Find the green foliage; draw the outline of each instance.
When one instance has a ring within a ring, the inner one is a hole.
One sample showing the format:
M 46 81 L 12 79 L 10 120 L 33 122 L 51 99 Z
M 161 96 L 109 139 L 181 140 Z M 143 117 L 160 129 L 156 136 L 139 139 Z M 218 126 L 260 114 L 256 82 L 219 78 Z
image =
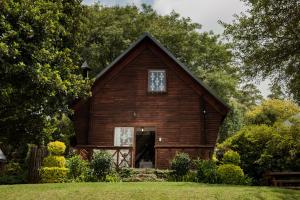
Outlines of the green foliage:
M 173 171 L 174 176 L 179 179 L 186 175 L 189 171 L 191 166 L 191 159 L 190 159 L 188 154 L 184 153 L 177 153 L 171 162 L 171 168 Z
M 26 178 L 25 174 L 23 175 L 1 175 L 0 178 L 0 185 L 4 185 L 17 184 L 22 184 L 26 183 Z
M 217 175 L 219 179 L 220 183 L 227 184 L 233 184 L 237 185 L 244 184 L 244 181 L 245 179 L 243 170 L 238 166 L 231 164 L 226 164 L 218 166 L 217 171 Z
M 5 166 L 4 174 L 9 175 L 18 175 L 22 173 L 23 171 L 19 163 L 17 162 L 11 161 L 13 162 L 8 162 Z
M 41 182 L 46 183 L 57 183 L 66 181 L 67 177 L 68 170 L 65 166 L 66 162 L 65 158 L 62 156 L 57 156 L 64 153 L 66 147 L 64 143 L 57 141 L 48 143 L 47 147 L 49 152 L 50 152 L 50 155 L 49 155 L 43 159 L 43 164 L 41 168 L 40 167 L 40 172 Z
M 154 172 L 157 177 L 158 178 L 163 180 L 167 180 L 169 179 L 171 175 L 171 171 L 169 170 L 162 170 L 156 169 Z
M 4 170 L 3 172 L 0 172 L 0 185 L 3 184 L 19 184 L 26 183 L 26 171 L 22 170 L 23 166 L 20 165 L 20 163 L 12 161 L 10 162 L 9 162 L 5 165 Z
M 43 166 L 48 167 L 65 167 L 66 163 L 66 159 L 62 156 L 52 156 L 50 155 L 43 159 Z
M 240 158 L 240 157 L 239 153 L 235 151 L 230 150 L 228 151 L 224 154 L 224 155 L 222 160 L 224 164 L 231 164 L 239 166 L 241 161 Z
M 119 173 L 113 172 L 111 172 L 105 176 L 105 182 L 115 183 L 116 182 L 120 182 L 121 179 L 120 178 L 118 174 Z
M 170 170 L 163 170 L 147 168 L 143 169 L 131 168 L 123 168 L 119 170 L 118 173 L 123 182 L 160 182 L 169 180 L 171 177 L 170 173 L 171 174 Z
M 265 125 L 255 125 L 247 126 L 225 141 L 222 145 L 239 153 L 241 158 L 241 166 L 249 176 L 258 180 L 261 178 L 263 173 L 267 171 L 286 171 L 290 170 L 292 171 L 299 170 L 300 164 L 300 146 L 299 142 L 300 138 L 300 122 L 294 122 L 291 126 L 287 126 L 280 122 L 276 122 L 272 127 Z
M 283 1 L 273 0 L 243 0 L 247 5 L 247 12 L 239 15 L 235 19 L 232 24 L 224 24 L 226 29 L 225 32 L 233 43 L 234 48 L 237 53 L 237 59 L 243 61 L 241 68 L 242 73 L 247 75 L 252 81 L 254 77 L 264 78 L 267 77 L 273 78 L 272 82 L 276 84 L 280 83 L 282 89 L 286 86 L 288 90 L 299 103 L 300 99 L 300 74 L 299 72 L 300 54 L 298 50 L 299 40 L 299 34 L 300 28 L 299 24 L 300 16 L 300 6 L 298 0 L 287 0 Z
M 54 155 L 60 155 L 64 154 L 66 147 L 66 146 L 63 142 L 57 141 L 52 142 L 48 143 L 47 148 L 50 153 Z
M 123 178 L 128 178 L 133 175 L 133 168 L 121 168 L 118 172 L 120 177 Z
M 118 7 L 105 7 L 97 4 L 92 6 L 88 6 L 86 10 L 86 38 L 85 47 L 82 52 L 82 57 L 86 60 L 92 69 L 92 73 L 96 75 L 117 57 L 122 52 L 141 35 L 145 32 L 148 32 L 160 41 L 165 46 L 198 77 L 215 90 L 217 94 L 227 101 L 237 93 L 240 76 L 238 73 L 239 69 L 232 65 L 232 53 L 230 49 L 230 45 L 222 43 L 218 35 L 199 31 L 202 25 L 192 22 L 190 18 L 181 17 L 178 13 L 174 12 L 163 16 L 159 14 L 149 6 L 144 5 L 141 10 L 134 6 Z M 131 22 L 134 18 L 134 23 Z
M 246 114 L 246 118 L 249 124 L 262 124 L 273 125 L 276 121 L 283 120 L 284 120 L 300 112 L 300 107 L 296 104 L 290 101 L 274 99 L 268 99 L 270 100 L 263 101 L 261 105 L 255 107 L 248 112 Z
M 218 183 L 217 170 L 217 165 L 215 161 L 211 160 L 196 160 L 195 163 L 197 171 L 197 175 L 196 177 L 198 182 L 209 183 Z
M 274 124 L 274 127 L 276 131 L 273 135 L 270 141 L 267 143 L 265 148 L 257 162 L 261 168 L 262 168 L 266 171 L 288 171 L 286 170 L 294 171 L 298 171 L 300 168 L 300 121 L 294 121 L 294 124 L 290 126 L 286 126 L 281 123 Z
M 99 181 L 104 181 L 107 174 L 109 174 L 112 170 L 113 159 L 111 154 L 105 151 L 101 151 L 94 153 L 90 166 L 93 172 L 93 174 L 98 180 Z
M 243 105 L 236 100 L 235 99 L 231 99 L 229 102 L 230 110 L 227 115 L 220 129 L 219 134 L 218 142 L 222 142 L 227 138 L 232 135 L 236 132 L 241 129 L 244 124 L 244 120 L 245 110 L 244 105 Z
M 67 159 L 67 166 L 69 170 L 68 176 L 70 180 L 71 179 L 77 181 L 81 181 L 85 180 L 87 174 L 89 170 L 88 162 L 82 159 L 81 158 L 79 155 L 75 155 L 70 158 Z
M 78 0 L 62 1 L 34 0 L 2 0 L 0 4 L 0 77 L 0 123 L 1 131 L 0 140 L 6 143 L 16 146 L 26 146 L 27 143 L 33 143 L 41 145 L 51 140 L 53 133 L 59 131 L 59 122 L 63 115 L 70 115 L 69 105 L 70 101 L 79 97 L 83 97 L 87 95 L 90 87 L 90 81 L 84 79 L 81 75 L 79 66 L 82 62 L 79 56 L 79 50 L 82 45 L 82 17 L 83 7 Z
M 241 161 L 241 166 L 245 173 L 254 178 L 259 179 L 264 172 L 264 170 L 258 165 L 257 160 L 259 159 L 267 144 L 271 139 L 273 134 L 277 131 L 272 127 L 265 125 L 252 125 L 250 126 L 246 126 L 244 127 L 234 135 L 226 140 L 223 145 L 239 153 Z
M 40 170 L 41 182 L 44 183 L 58 183 L 65 182 L 67 178 L 68 169 L 67 168 L 57 167 L 42 167 Z
M 197 182 L 197 172 L 196 171 L 192 171 L 190 170 L 186 175 L 182 177 L 182 181 L 185 182 Z

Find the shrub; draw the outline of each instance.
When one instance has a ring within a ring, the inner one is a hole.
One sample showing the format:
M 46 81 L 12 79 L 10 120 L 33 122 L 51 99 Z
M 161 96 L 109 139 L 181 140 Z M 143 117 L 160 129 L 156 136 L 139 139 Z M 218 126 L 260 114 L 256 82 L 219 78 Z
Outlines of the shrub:
M 215 161 L 211 160 L 196 160 L 195 163 L 197 171 L 196 178 L 198 182 L 209 183 L 216 183 L 218 182 L 217 169 L 217 165 Z
M 79 155 L 75 155 L 68 159 L 67 160 L 67 165 L 69 169 L 68 177 L 71 179 L 78 181 L 82 181 L 85 180 L 85 176 L 87 175 L 89 169 L 88 166 L 88 162 L 82 159 L 81 159 Z
M 217 170 L 217 175 L 219 179 L 220 183 L 227 184 L 236 184 L 234 185 L 244 184 L 245 177 L 244 174 L 243 170 L 238 166 L 231 164 L 223 164 L 225 165 L 220 165 Z
M 111 154 L 107 152 L 103 151 L 101 151 L 94 154 L 91 163 L 91 168 L 93 172 L 93 173 L 97 178 L 97 180 L 102 181 L 106 180 L 105 179 L 105 177 L 112 169 L 113 159 Z
M 62 156 L 50 156 L 52 155 L 48 156 L 45 158 L 44 158 L 43 162 L 43 166 L 48 167 L 65 167 L 66 161 L 64 157 Z
M 41 181 L 44 183 L 60 183 L 65 181 L 67 177 L 68 170 L 67 168 L 57 167 L 44 167 L 40 169 Z
M 170 178 L 171 172 L 170 170 L 162 170 L 156 169 L 154 172 L 157 177 L 157 178 L 165 180 L 168 180 Z
M 176 155 L 171 162 L 171 168 L 173 171 L 173 175 L 174 173 L 175 178 L 179 178 L 179 179 L 186 175 L 189 171 L 191 165 L 191 161 L 188 154 L 184 153 L 177 153 Z
M 4 168 L 3 174 L 0 175 L 0 185 L 3 184 L 19 184 L 26 183 L 26 171 L 22 170 L 22 169 L 21 165 L 17 162 L 10 161 L 12 162 L 7 163 Z
M 239 153 L 241 161 L 241 167 L 245 172 L 245 173 L 254 178 L 259 179 L 265 171 L 265 169 L 260 167 L 257 162 L 263 153 L 268 143 L 272 138 L 276 130 L 272 127 L 265 125 L 253 125 L 249 126 L 244 127 L 234 135 L 226 140 L 222 145 L 223 145 Z
M 63 142 L 57 141 L 52 142 L 48 143 L 47 148 L 50 153 L 50 154 L 55 155 L 61 155 L 65 152 L 66 146 Z
M 4 174 L 10 176 L 19 175 L 23 173 L 22 169 L 19 163 L 15 162 L 10 162 L 6 164 L 5 167 Z
M 41 181 L 44 183 L 52 183 L 63 182 L 66 180 L 67 176 L 68 169 L 66 168 L 65 167 L 66 162 L 64 157 L 59 155 L 64 153 L 66 147 L 64 143 L 57 141 L 53 142 L 50 142 L 47 146 L 50 153 L 50 155 L 43 159 L 43 166 L 40 170 Z
M 296 104 L 293 102 L 284 100 L 274 99 L 270 99 L 262 102 L 261 105 L 256 106 L 246 113 L 245 117 L 250 124 L 262 124 L 273 125 L 276 121 L 280 120 L 284 120 L 300 112 L 300 107 Z
M 196 182 L 197 180 L 197 172 L 195 171 L 189 171 L 186 175 L 182 177 L 182 181 L 187 182 Z
M 110 172 L 110 173 L 106 175 L 105 180 L 105 182 L 109 182 L 113 183 L 116 182 L 120 182 L 120 178 L 116 172 Z
M 98 181 L 97 176 L 96 178 L 93 172 L 93 169 L 89 168 L 87 168 L 87 171 L 85 175 L 84 176 L 84 181 L 89 182 L 97 182 Z
M 227 151 L 224 155 L 222 160 L 224 164 L 229 164 L 240 165 L 241 160 L 240 159 L 240 155 L 235 151 L 230 150 L 228 151 Z
M 133 169 L 131 168 L 121 168 L 118 172 L 120 177 L 123 178 L 128 178 L 132 176 L 133 174 Z
M 240 155 L 241 163 L 240 165 L 244 172 L 256 181 L 259 182 L 261 179 L 263 174 L 268 171 L 294 171 L 300 169 L 300 143 L 298 142 L 300 137 L 300 122 L 295 122 L 289 126 L 286 126 L 280 122 L 276 122 L 273 126 L 257 125 L 246 126 L 234 135 L 226 140 L 222 145 L 233 150 L 238 152 Z

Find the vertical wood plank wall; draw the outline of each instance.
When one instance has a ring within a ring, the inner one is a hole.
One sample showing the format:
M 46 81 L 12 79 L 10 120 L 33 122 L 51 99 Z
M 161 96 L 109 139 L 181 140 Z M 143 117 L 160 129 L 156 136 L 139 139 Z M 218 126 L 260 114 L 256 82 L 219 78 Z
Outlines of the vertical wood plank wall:
M 195 90 L 195 82 L 180 69 L 177 64 L 165 55 L 157 56 L 163 53 L 149 43 L 143 43 L 136 48 L 128 57 L 123 60 L 112 70 L 108 72 L 102 79 L 97 82 L 93 88 L 93 95 L 90 101 L 90 105 L 83 104 L 77 108 L 75 118 L 75 124 L 78 144 L 84 145 L 113 146 L 114 136 L 114 127 L 156 127 L 156 168 L 167 168 L 176 151 L 184 151 L 188 153 L 193 157 L 203 157 L 208 158 L 208 153 L 213 148 L 188 148 L 184 149 L 178 148 L 158 148 L 161 146 L 167 145 L 171 146 L 186 145 L 201 145 L 214 146 L 216 142 L 218 132 L 222 119 L 222 115 L 206 100 L 206 108 L 207 112 L 206 125 L 206 137 L 203 136 L 204 132 L 203 125 L 203 115 L 201 105 L 202 95 L 206 95 L 204 90 L 197 92 Z M 151 94 L 147 92 L 148 76 L 148 69 L 165 69 L 167 73 L 167 92 L 160 94 Z M 157 138 L 162 138 L 161 143 Z M 204 137 L 207 141 L 203 141 Z

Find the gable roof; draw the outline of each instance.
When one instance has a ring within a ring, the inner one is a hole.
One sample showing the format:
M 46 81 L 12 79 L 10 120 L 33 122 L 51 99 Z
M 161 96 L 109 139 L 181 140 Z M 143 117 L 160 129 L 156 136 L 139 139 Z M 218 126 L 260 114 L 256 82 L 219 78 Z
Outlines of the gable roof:
M 139 39 L 132 44 L 121 54 L 111 63 L 104 69 L 98 74 L 97 74 L 95 78 L 95 83 L 101 77 L 111 68 L 117 63 L 124 57 L 134 48 L 145 39 L 149 39 L 155 44 L 165 53 L 177 64 L 188 74 L 201 86 L 206 90 L 218 101 L 225 107 L 228 109 L 229 109 L 229 107 L 221 98 L 217 96 L 213 90 L 199 79 L 190 71 L 189 71 L 187 67 L 182 63 L 167 49 L 161 44 L 153 37 L 148 33 L 144 33 Z

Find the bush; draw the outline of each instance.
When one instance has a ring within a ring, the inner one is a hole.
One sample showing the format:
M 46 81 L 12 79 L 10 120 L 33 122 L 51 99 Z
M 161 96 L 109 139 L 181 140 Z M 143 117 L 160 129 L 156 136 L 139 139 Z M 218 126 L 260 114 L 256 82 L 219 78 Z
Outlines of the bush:
M 43 162 L 43 166 L 48 167 L 65 167 L 66 161 L 64 157 L 62 156 L 46 156 L 48 157 L 44 158 Z
M 240 165 L 244 172 L 257 182 L 260 182 L 264 173 L 268 171 L 297 171 L 300 167 L 300 143 L 298 142 L 300 137 L 300 122 L 295 121 L 292 125 L 286 126 L 280 122 L 276 122 L 273 126 L 261 125 L 256 125 L 246 126 L 239 131 L 233 136 L 228 139 L 221 145 L 238 152 L 240 156 L 241 163 Z
M 89 169 L 88 166 L 88 162 L 82 159 L 81 159 L 79 155 L 75 155 L 68 159 L 67 160 L 67 166 L 69 169 L 68 177 L 73 180 L 80 181 L 81 181 L 85 180 L 85 176 L 87 175 Z
M 133 174 L 133 169 L 131 168 L 121 168 L 118 172 L 120 177 L 123 178 L 128 178 L 132 176 Z
M 65 167 L 66 161 L 64 157 L 59 155 L 64 153 L 66 147 L 64 143 L 57 141 L 54 142 L 50 142 L 47 146 L 50 153 L 50 155 L 43 159 L 43 166 L 40 170 L 41 181 L 44 183 L 54 183 L 63 182 L 66 180 L 67 176 L 68 169 L 66 168 Z
M 173 160 L 171 162 L 171 169 L 173 170 L 173 174 L 177 180 L 179 177 L 179 179 L 186 175 L 189 171 L 191 165 L 191 161 L 188 154 L 184 153 L 177 153 Z
M 26 183 L 26 175 L 24 174 L 20 175 L 4 175 L 0 176 L 0 185 L 4 184 L 2 185 L 17 184 L 22 184 Z
M 116 172 L 110 172 L 110 173 L 106 175 L 105 180 L 105 182 L 109 182 L 113 183 L 116 182 L 120 182 L 120 178 Z
M 266 170 L 258 165 L 258 161 L 261 156 L 265 150 L 267 144 L 272 138 L 276 130 L 272 127 L 265 125 L 252 125 L 250 126 L 246 126 L 244 127 L 234 135 L 226 140 L 222 145 L 235 151 L 239 153 L 241 161 L 241 167 L 245 172 L 245 173 L 254 178 L 258 180 Z
M 154 172 L 157 177 L 157 178 L 165 180 L 168 180 L 170 178 L 171 172 L 170 170 L 162 170 L 156 169 Z
M 236 184 L 234 185 L 244 184 L 245 177 L 244 174 L 243 170 L 238 166 L 231 164 L 223 164 L 225 165 L 220 165 L 217 170 L 217 175 L 219 179 L 220 183 L 227 184 Z
M 43 167 L 40 169 L 41 181 L 41 182 L 46 183 L 60 183 L 65 181 L 67 177 L 68 170 L 67 168 L 57 167 Z
M 300 107 L 296 104 L 293 102 L 284 100 L 274 99 L 270 99 L 262 102 L 261 105 L 256 106 L 246 113 L 245 117 L 249 124 L 255 124 L 259 125 L 260 124 L 272 125 L 277 121 L 284 120 L 300 112 Z
M 93 173 L 95 177 L 96 176 L 98 181 L 104 181 L 107 174 L 111 172 L 112 169 L 113 159 L 112 155 L 110 153 L 103 151 L 101 151 L 94 154 L 90 165 Z
M 238 154 L 236 151 L 228 150 L 230 151 L 227 151 L 224 155 L 222 160 L 224 164 L 230 164 L 237 165 L 239 166 L 241 161 L 240 158 L 239 152 Z
M 186 175 L 182 177 L 182 181 L 187 182 L 196 182 L 197 180 L 197 172 L 195 171 L 189 171 Z
M 22 174 L 23 172 L 23 171 L 19 163 L 15 162 L 10 162 L 6 164 L 5 167 L 4 174 L 9 176 L 13 176 Z
M 216 183 L 218 182 L 217 169 L 217 165 L 215 161 L 211 160 L 196 160 L 195 163 L 197 171 L 196 177 L 197 181 L 197 182 L 210 183 Z
M 26 179 L 27 175 L 26 171 L 22 170 L 25 169 L 17 162 L 11 161 L 5 165 L 3 173 L 0 176 L 0 185 L 3 184 L 19 184 L 26 183 Z
M 52 142 L 48 143 L 47 148 L 50 153 L 50 154 L 55 155 L 61 155 L 65 152 L 66 146 L 63 142 L 57 141 Z

